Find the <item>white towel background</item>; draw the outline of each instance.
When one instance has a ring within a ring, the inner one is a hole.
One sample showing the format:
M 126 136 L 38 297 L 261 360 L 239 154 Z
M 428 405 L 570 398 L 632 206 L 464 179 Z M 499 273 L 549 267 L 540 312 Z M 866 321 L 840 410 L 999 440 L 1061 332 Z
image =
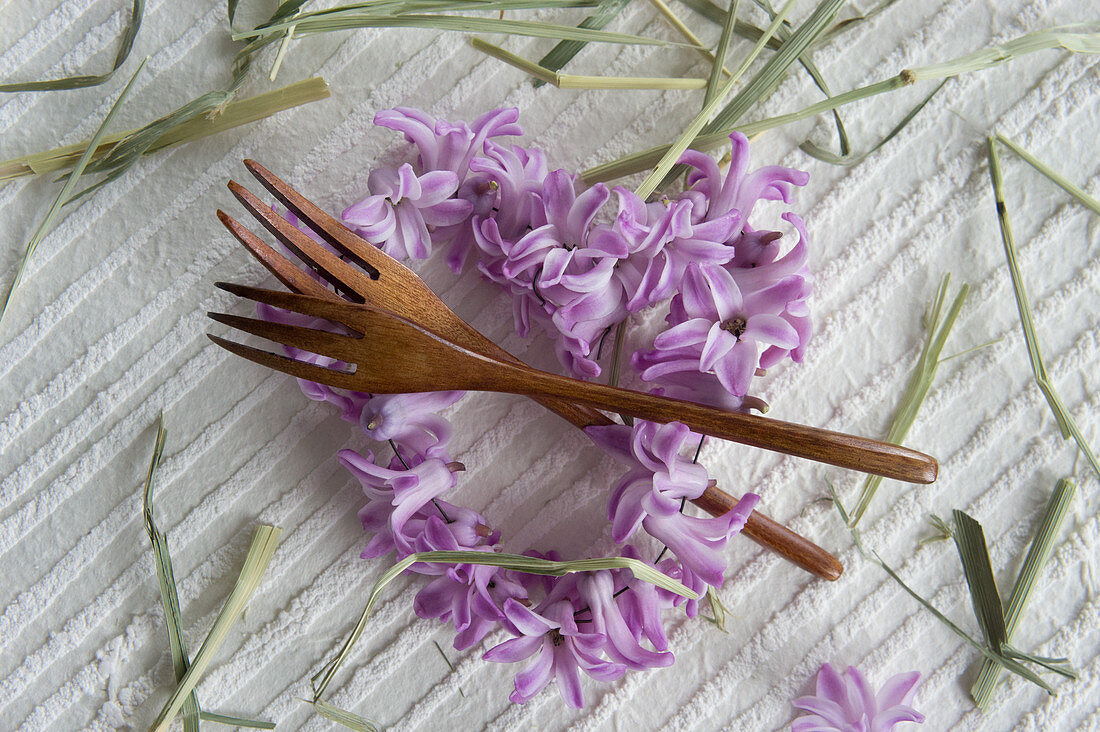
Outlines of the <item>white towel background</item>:
M 575 170 L 671 137 L 696 113 L 702 92 L 576 92 L 534 87 L 519 72 L 473 50 L 462 35 L 400 30 L 368 30 L 305 39 L 292 44 L 278 83 L 323 74 L 333 97 L 142 161 L 120 179 L 71 207 L 38 249 L 0 334 L 0 728 L 147 728 L 174 685 L 150 550 L 140 518 L 140 489 L 161 410 L 170 433 L 154 505 L 173 551 L 187 643 L 195 652 L 240 569 L 254 525 L 268 521 L 287 531 L 262 585 L 197 690 L 203 708 L 273 719 L 283 729 L 328 729 L 304 703 L 309 677 L 342 642 L 387 561 L 363 561 L 359 488 L 333 457 L 340 447 L 368 448 L 361 436 L 326 406 L 307 402 L 291 379 L 232 358 L 207 341 L 205 310 L 246 310 L 211 285 L 215 281 L 273 282 L 217 224 L 216 208 L 242 214 L 224 185 L 232 176 L 254 188 L 239 160 L 253 156 L 335 212 L 363 196 L 368 169 L 409 152 L 393 133 L 371 126 L 376 110 L 405 103 L 449 119 L 470 119 L 497 105 L 519 106 L 527 144 L 545 148 L 553 165 Z M 350 661 L 330 688 L 330 701 L 396 729 L 777 729 L 794 718 L 790 700 L 809 691 L 820 664 L 858 665 L 877 685 L 896 672 L 917 669 L 925 676 L 916 701 L 930 729 L 1100 729 L 1100 608 L 1097 604 L 1097 481 L 1065 442 L 1031 376 L 997 228 L 983 137 L 996 128 L 1097 194 L 1098 73 L 1095 59 L 1048 50 L 1002 67 L 953 79 L 897 138 L 856 168 L 829 167 L 798 151 L 803 138 L 836 145 L 826 117 L 765 134 L 753 147 L 754 163 L 796 166 L 813 174 L 797 205 L 812 234 L 815 337 L 804 364 L 777 367 L 758 384 L 775 417 L 874 436 L 883 436 L 923 339 L 919 316 L 946 271 L 974 289 L 944 353 L 995 343 L 944 365 L 908 441 L 941 459 L 940 481 L 924 488 L 885 482 L 863 524 L 866 542 L 964 629 L 979 634 L 953 544 L 916 545 L 930 532 L 925 515 L 964 508 L 984 524 L 1001 590 L 1006 595 L 1056 478 L 1077 473 L 1082 489 L 1015 641 L 1023 650 L 1073 659 L 1080 680 L 1055 682 L 1057 697 L 1013 677 L 988 715 L 976 712 L 967 694 L 980 658 L 858 554 L 825 496 L 828 478 L 851 503 L 862 476 L 730 444 L 708 443 L 702 459 L 724 488 L 761 493 L 763 510 L 836 552 L 848 568 L 839 583 L 816 581 L 742 537 L 729 544 L 728 633 L 669 611 L 666 621 L 677 664 L 607 685 L 586 682 L 587 709 L 570 711 L 551 690 L 521 707 L 507 702 L 513 670 L 479 659 L 487 645 L 456 653 L 447 627 L 412 615 L 416 577 L 389 587 Z M 556 548 L 572 558 L 612 551 L 604 502 L 618 470 L 565 423 L 520 398 L 473 394 L 453 409 L 455 458 L 468 465 L 455 501 L 478 509 L 503 531 L 508 550 Z M 1010 154 L 1005 157 L 1009 204 L 1049 373 L 1095 449 L 1100 447 L 1097 417 L 1100 354 L 1097 219 Z M 0 97 L 0 158 L 87 139 L 142 56 L 151 56 L 114 128 L 134 127 L 227 80 L 232 53 L 222 2 L 150 2 L 132 59 L 108 85 L 90 90 Z M 813 53 L 835 92 L 1053 25 L 1087 19 L 1088 4 L 1068 0 L 910 0 Z M 44 78 L 108 68 L 131 3 L 118 0 L 0 1 L 0 80 Z M 460 314 L 524 359 L 553 367 L 548 341 L 515 338 L 507 298 L 471 272 L 455 279 L 438 257 L 415 268 Z M 49 179 L 22 179 L 0 190 L 0 280 L 10 282 L 23 247 L 58 189 Z M 706 75 L 706 64 L 689 50 L 590 46 L 570 71 L 622 75 Z M 926 84 L 847 107 L 843 113 L 858 152 L 888 131 L 932 86 Z M 753 118 L 795 110 L 821 97 L 798 69 Z M 624 12 L 613 29 L 675 38 L 648 3 L 637 1 Z M 535 59 L 553 42 L 509 38 L 508 48 Z M 710 43 L 719 29 L 675 6 Z M 267 90 L 267 55 L 245 93 Z M 632 330 L 631 345 L 640 346 L 662 312 Z M 544 14 L 577 22 L 584 10 Z M 734 63 L 749 44 L 735 40 Z

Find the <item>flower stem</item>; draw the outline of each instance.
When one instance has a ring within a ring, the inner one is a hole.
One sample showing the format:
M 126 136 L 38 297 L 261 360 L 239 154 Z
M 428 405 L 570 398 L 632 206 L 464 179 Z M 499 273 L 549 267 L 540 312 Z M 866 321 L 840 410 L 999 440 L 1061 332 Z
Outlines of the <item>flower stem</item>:
M 613 386 L 618 386 L 621 372 L 621 358 L 625 340 L 625 336 L 627 328 L 627 319 L 624 318 L 616 327 L 615 337 L 611 357 L 611 362 L 608 381 L 608 385 Z

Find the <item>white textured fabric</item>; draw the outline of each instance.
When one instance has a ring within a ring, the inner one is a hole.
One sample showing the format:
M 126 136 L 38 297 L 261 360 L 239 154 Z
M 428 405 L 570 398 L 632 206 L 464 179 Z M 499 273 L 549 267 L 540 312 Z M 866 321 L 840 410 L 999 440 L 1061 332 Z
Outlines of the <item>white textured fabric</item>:
M 361 561 L 360 490 L 333 458 L 341 447 L 366 447 L 354 428 L 301 395 L 293 381 L 230 357 L 207 341 L 205 310 L 235 307 L 213 281 L 271 282 L 219 226 L 214 209 L 239 210 L 223 185 L 231 177 L 248 180 L 239 160 L 253 156 L 335 211 L 363 195 L 368 168 L 408 153 L 392 132 L 371 127 L 374 111 L 402 103 L 451 119 L 470 119 L 493 106 L 518 105 L 529 143 L 547 149 L 553 165 L 574 170 L 668 138 L 698 110 L 701 92 L 571 92 L 533 87 L 520 73 L 474 51 L 460 34 L 371 30 L 302 40 L 290 48 L 279 82 L 322 74 L 332 85 L 332 98 L 220 136 L 151 156 L 111 185 L 72 207 L 38 249 L 0 336 L 0 728 L 146 728 L 174 685 L 150 550 L 141 526 L 139 490 L 161 410 L 170 431 L 155 504 L 173 551 L 188 644 L 196 650 L 239 571 L 253 525 L 268 521 L 287 530 L 262 586 L 197 690 L 203 708 L 273 719 L 284 729 L 327 729 L 298 698 L 308 695 L 308 677 L 342 642 L 386 561 Z M 979 657 L 858 554 L 825 497 L 827 478 L 851 502 L 861 476 L 728 444 L 709 444 L 703 461 L 730 491 L 756 490 L 766 512 L 838 553 L 848 570 L 838 583 L 817 582 L 741 537 L 730 543 L 730 577 L 720 594 L 732 613 L 726 635 L 700 619 L 666 616 L 676 666 L 603 685 L 586 683 L 587 709 L 574 713 L 550 690 L 522 707 L 508 703 L 512 670 L 451 649 L 448 629 L 412 615 L 413 578 L 388 589 L 350 662 L 329 690 L 331 702 L 398 729 L 777 729 L 794 718 L 790 699 L 808 692 L 821 663 L 856 664 L 877 684 L 903 669 L 923 672 L 916 706 L 928 715 L 927 730 L 1100 728 L 1100 607 L 1096 604 L 1097 482 L 1062 439 L 1029 370 L 1000 242 L 985 161 L 984 134 L 997 128 L 1097 193 L 1098 73 L 1095 59 L 1048 51 L 993 70 L 953 79 L 897 138 L 855 168 L 829 167 L 797 150 L 804 136 L 835 145 L 827 119 L 765 134 L 754 146 L 754 162 L 806 168 L 813 176 L 798 200 L 813 237 L 815 338 L 804 365 L 777 367 L 759 386 L 775 417 L 869 435 L 883 435 L 922 340 L 920 314 L 945 271 L 973 289 L 946 353 L 995 342 L 945 365 L 908 441 L 941 459 L 940 481 L 924 488 L 885 482 L 863 525 L 865 540 L 962 627 L 978 634 L 952 544 L 918 546 L 929 513 L 964 508 L 984 524 L 999 580 L 1006 594 L 1054 481 L 1076 470 L 1082 491 L 1016 641 L 1021 649 L 1072 659 L 1082 676 L 1052 697 L 1013 677 L 989 714 L 976 713 L 967 695 Z M 484 512 L 503 532 L 508 550 L 558 548 L 570 557 L 611 551 L 604 501 L 617 470 L 572 429 L 527 400 L 474 394 L 449 412 L 456 425 L 455 457 L 468 465 L 456 500 Z M 1012 216 L 1050 375 L 1095 447 L 1100 381 L 1100 293 L 1096 219 L 1009 154 L 1005 164 Z M 222 3 L 150 2 L 133 58 L 104 88 L 0 98 L 1 156 L 11 157 L 88 137 L 143 54 L 151 58 L 117 124 L 132 127 L 226 81 L 232 52 Z M 844 90 L 1047 26 L 1084 19 L 1088 4 L 1064 0 L 910 0 L 814 53 L 834 90 Z M 112 0 L 0 2 L 0 80 L 44 78 L 109 66 L 130 3 Z M 456 279 L 437 258 L 417 269 L 473 325 L 537 365 L 554 366 L 546 341 L 516 339 L 506 298 L 471 272 Z M 1 189 L 3 283 L 10 282 L 23 246 L 57 189 L 49 180 L 24 179 Z M 578 73 L 704 75 L 706 67 L 691 51 L 592 46 L 574 64 Z M 927 84 L 852 106 L 843 112 L 857 151 L 884 134 L 930 88 Z M 798 71 L 755 116 L 789 112 L 821 97 Z M 649 4 L 638 0 L 623 13 L 616 29 L 673 37 Z M 551 43 L 515 38 L 508 47 L 535 58 Z M 710 41 L 718 29 L 677 6 Z M 246 92 L 272 88 L 260 71 Z

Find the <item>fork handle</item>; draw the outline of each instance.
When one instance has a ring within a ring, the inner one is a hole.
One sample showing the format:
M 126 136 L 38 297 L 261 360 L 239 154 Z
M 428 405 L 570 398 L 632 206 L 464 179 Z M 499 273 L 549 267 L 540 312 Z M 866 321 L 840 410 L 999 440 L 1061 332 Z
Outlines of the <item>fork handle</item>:
M 572 379 L 528 368 L 508 386 L 508 392 L 555 397 L 637 418 L 663 423 L 678 421 L 701 433 L 743 444 L 906 482 L 927 484 L 935 481 L 938 469 L 935 459 L 928 455 L 900 446 L 871 439 L 743 413 L 726 411 L 682 400 Z

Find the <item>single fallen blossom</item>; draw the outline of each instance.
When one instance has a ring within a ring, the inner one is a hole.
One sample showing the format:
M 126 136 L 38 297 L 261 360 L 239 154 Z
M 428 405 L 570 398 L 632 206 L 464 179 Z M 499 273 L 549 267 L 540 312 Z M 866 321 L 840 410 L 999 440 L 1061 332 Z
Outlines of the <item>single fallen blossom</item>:
M 813 696 L 800 697 L 792 703 L 795 707 L 810 714 L 794 719 L 791 732 L 888 732 L 903 722 L 923 723 L 925 716 L 908 705 L 921 675 L 917 672 L 908 672 L 895 675 L 888 679 L 876 695 L 865 678 L 857 668 L 849 666 L 843 674 L 838 673 L 829 663 L 824 663 L 817 677 L 816 692 Z

